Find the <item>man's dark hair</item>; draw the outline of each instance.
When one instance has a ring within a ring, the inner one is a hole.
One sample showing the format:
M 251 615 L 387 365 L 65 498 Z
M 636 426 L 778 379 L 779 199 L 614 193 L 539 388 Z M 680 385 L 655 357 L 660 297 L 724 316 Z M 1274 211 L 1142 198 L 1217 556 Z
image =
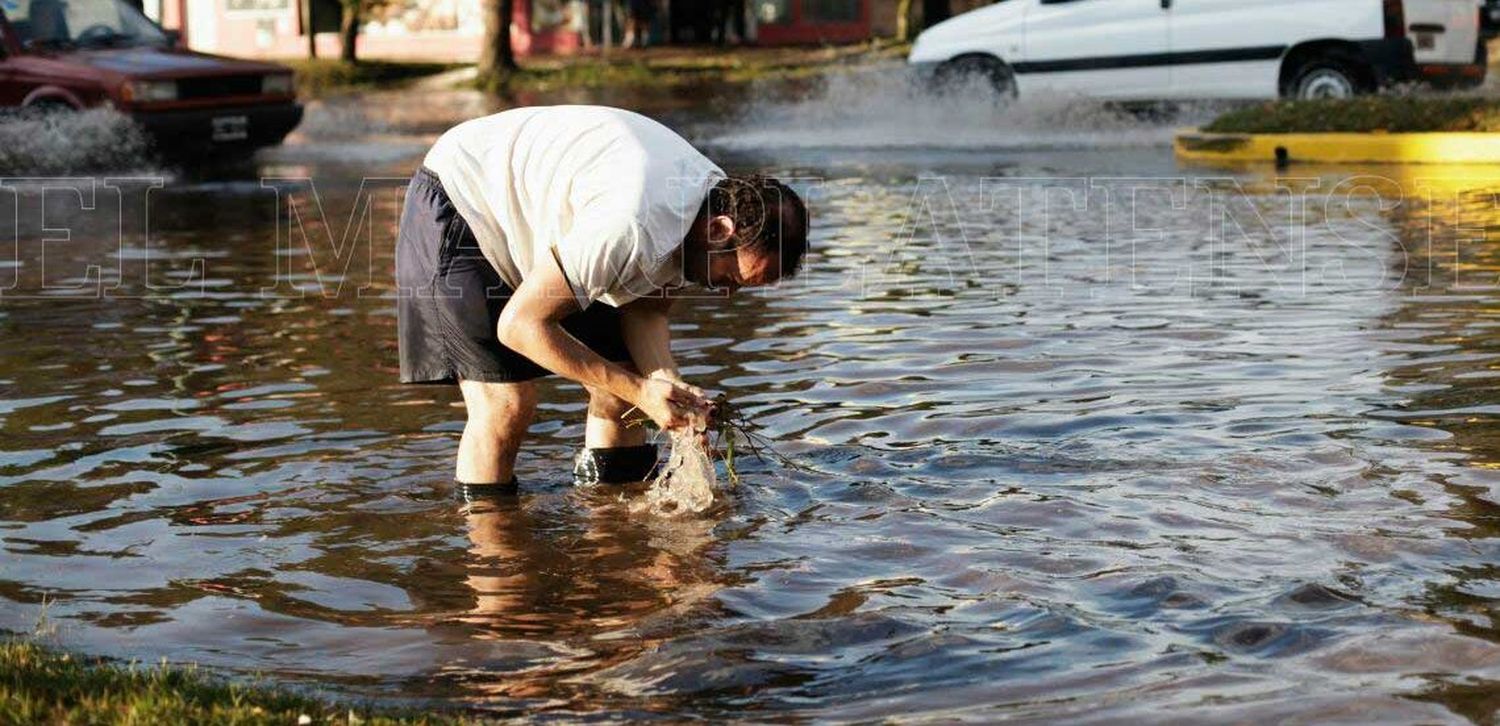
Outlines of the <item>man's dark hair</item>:
M 759 254 L 776 254 L 780 259 L 780 277 L 788 277 L 796 273 L 806 252 L 809 226 L 808 212 L 802 200 L 790 187 L 771 177 L 761 175 L 729 176 L 718 182 L 708 195 L 708 213 L 713 216 L 727 216 L 733 220 L 736 228 L 735 245 Z

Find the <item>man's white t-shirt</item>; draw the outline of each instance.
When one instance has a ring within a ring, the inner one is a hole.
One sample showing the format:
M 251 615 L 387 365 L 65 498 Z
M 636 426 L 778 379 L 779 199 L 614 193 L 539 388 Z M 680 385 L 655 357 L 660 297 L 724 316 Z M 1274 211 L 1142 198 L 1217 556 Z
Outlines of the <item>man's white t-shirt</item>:
M 618 307 L 660 288 L 684 284 L 679 249 L 707 194 L 725 173 L 673 131 L 652 119 L 621 109 L 593 106 L 554 106 L 515 109 L 462 123 L 442 135 L 425 157 L 423 165 L 436 174 L 456 209 L 469 225 L 482 252 L 508 286 L 518 288 L 539 254 L 555 254 L 581 308 L 596 300 Z

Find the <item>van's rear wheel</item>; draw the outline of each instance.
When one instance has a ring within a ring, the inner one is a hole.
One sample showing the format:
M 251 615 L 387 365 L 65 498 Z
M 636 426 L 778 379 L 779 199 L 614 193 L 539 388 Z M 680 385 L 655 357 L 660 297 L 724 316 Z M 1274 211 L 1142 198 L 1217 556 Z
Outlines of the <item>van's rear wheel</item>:
M 1326 98 L 1347 98 L 1374 91 L 1368 75 L 1356 60 L 1337 54 L 1329 54 L 1312 58 L 1301 65 L 1293 76 L 1286 95 L 1294 99 L 1303 100 Z
M 938 65 L 933 78 L 936 89 L 941 92 L 952 92 L 977 83 L 981 83 L 993 89 L 1000 97 L 1008 99 L 1017 96 L 1016 86 L 1013 72 L 1004 62 L 992 56 L 982 55 L 969 55 L 957 57 Z

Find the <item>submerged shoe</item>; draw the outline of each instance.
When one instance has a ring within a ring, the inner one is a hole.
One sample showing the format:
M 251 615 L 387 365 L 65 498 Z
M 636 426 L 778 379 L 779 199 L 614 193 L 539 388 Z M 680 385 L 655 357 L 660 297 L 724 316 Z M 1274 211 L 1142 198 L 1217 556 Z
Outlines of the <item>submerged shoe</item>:
M 497 483 L 472 484 L 455 481 L 456 490 L 460 497 L 467 503 L 472 503 L 483 500 L 508 497 L 516 495 L 518 491 L 518 480 L 514 475 L 509 482 Z
M 590 448 L 581 449 L 575 458 L 574 483 L 578 486 L 590 486 L 598 484 L 620 484 L 637 482 L 649 479 L 654 475 L 658 454 L 657 445 L 645 444 L 637 446 Z

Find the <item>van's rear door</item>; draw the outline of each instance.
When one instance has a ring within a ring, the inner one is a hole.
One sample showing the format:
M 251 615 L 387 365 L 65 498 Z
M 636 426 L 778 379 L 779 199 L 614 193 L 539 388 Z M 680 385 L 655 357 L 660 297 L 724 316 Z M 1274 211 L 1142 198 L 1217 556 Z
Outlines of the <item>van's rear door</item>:
M 1478 0 L 1405 0 L 1404 9 L 1407 31 L 1415 50 L 1415 60 L 1419 65 L 1436 64 L 1467 64 L 1475 62 L 1480 37 Z

